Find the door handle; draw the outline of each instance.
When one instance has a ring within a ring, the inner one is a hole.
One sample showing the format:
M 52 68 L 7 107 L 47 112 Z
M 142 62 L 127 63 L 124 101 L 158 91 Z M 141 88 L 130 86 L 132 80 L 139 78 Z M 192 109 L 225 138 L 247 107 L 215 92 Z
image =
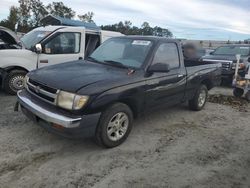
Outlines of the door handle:
M 83 58 L 84 57 L 79 57 L 79 60 L 82 60 Z
M 178 74 L 178 76 L 176 77 L 181 78 L 185 76 L 182 74 Z

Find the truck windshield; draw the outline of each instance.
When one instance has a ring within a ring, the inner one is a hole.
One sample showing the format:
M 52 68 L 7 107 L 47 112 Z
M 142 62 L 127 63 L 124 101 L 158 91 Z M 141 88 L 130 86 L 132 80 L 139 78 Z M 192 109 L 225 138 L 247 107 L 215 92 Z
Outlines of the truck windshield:
M 51 33 L 53 31 L 40 31 L 34 30 L 32 31 L 31 31 L 25 35 L 20 39 L 24 45 L 26 49 L 30 49 L 32 47 L 36 44 L 38 43 Z
M 110 39 L 105 42 L 98 48 L 92 53 L 89 59 L 96 60 L 96 62 L 100 62 L 107 63 L 111 65 L 123 66 L 136 68 L 140 68 L 144 62 L 149 51 L 152 45 L 152 42 L 148 40 L 125 39 L 117 38 L 112 38 L 114 39 Z
M 213 53 L 213 54 L 218 55 L 234 55 L 239 54 L 243 56 L 245 56 L 249 55 L 250 51 L 250 47 L 238 46 L 227 46 L 223 47 L 220 47 L 216 49 Z

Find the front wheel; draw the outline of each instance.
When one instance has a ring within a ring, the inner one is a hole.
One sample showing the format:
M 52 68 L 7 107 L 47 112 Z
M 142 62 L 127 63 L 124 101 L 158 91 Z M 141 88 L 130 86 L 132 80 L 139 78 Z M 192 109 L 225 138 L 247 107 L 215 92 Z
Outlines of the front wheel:
M 131 109 L 126 105 L 122 103 L 117 103 L 109 107 L 103 112 L 101 117 L 97 128 L 95 137 L 98 144 L 105 147 L 110 148 L 115 147 L 121 144 L 125 141 L 129 134 L 132 128 L 133 116 Z
M 234 96 L 238 98 L 243 96 L 244 92 L 244 90 L 240 88 L 234 88 L 233 92 Z
M 207 101 L 208 94 L 208 90 L 206 86 L 205 85 L 201 85 L 197 90 L 193 98 L 189 102 L 189 107 L 191 110 L 198 111 L 202 110 L 205 105 Z
M 6 76 L 3 83 L 3 87 L 5 92 L 9 94 L 14 95 L 16 94 L 18 90 L 20 90 L 24 88 L 24 78 L 27 73 L 26 71 L 20 70 L 14 70 L 10 72 L 6 75 Z

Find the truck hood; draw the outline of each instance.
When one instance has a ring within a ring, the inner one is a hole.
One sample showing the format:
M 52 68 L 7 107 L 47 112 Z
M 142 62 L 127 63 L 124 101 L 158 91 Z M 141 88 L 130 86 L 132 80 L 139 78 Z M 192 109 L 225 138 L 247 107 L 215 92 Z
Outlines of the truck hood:
M 96 92 L 101 92 L 102 90 L 106 90 L 116 86 L 117 84 L 121 85 L 123 82 L 128 84 L 128 79 L 134 80 L 134 75 L 132 76 L 128 75 L 128 70 L 115 67 L 107 65 L 100 64 L 87 61 L 76 61 L 72 62 L 69 62 L 57 65 L 50 66 L 46 67 L 33 71 L 28 74 L 29 78 L 35 81 L 45 85 L 53 88 L 75 93 L 79 93 L 78 91 L 86 89 L 84 94 L 92 94 Z
M 233 56 L 219 55 L 209 55 L 207 56 L 203 56 L 202 59 L 205 60 L 203 59 L 216 60 L 223 60 L 232 61 L 236 61 L 236 56 L 232 55 Z
M 14 45 L 18 44 L 19 40 L 16 34 L 10 30 L 4 27 L 0 27 L 0 40 L 4 42 L 5 43 L 12 45 Z

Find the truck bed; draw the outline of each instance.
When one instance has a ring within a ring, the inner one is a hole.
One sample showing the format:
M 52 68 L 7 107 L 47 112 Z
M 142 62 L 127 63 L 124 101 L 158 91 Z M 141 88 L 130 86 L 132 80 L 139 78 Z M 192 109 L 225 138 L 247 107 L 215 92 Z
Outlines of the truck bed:
M 217 63 L 207 61 L 193 60 L 184 60 L 184 64 L 186 68 L 187 67 L 200 66 L 205 64 L 206 65 L 215 64 L 219 64 Z
M 199 84 L 201 80 L 203 80 L 208 83 L 205 84 L 208 86 L 208 90 L 216 86 L 219 86 L 221 82 L 221 69 L 222 65 L 219 63 L 206 62 L 194 61 L 184 61 L 187 73 L 187 79 L 186 94 L 186 98 L 188 99 L 192 98 L 195 93 L 194 92 Z

